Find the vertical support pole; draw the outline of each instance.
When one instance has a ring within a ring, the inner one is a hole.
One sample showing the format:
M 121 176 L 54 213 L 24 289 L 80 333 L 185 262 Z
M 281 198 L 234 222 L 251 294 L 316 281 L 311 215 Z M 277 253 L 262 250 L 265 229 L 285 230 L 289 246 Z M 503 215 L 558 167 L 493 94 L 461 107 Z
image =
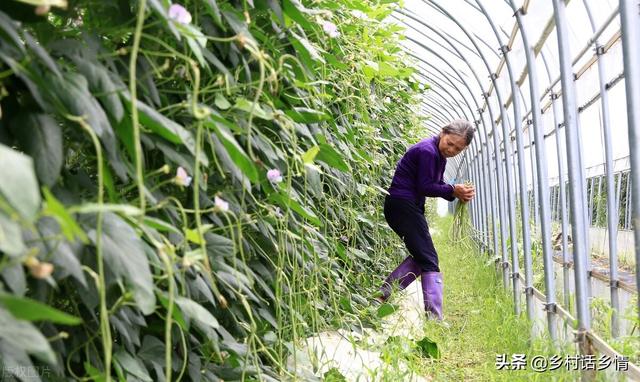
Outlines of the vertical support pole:
M 640 150 L 640 51 L 638 47 L 640 43 L 640 17 L 637 0 L 620 0 L 620 13 L 625 83 L 627 106 L 628 132 L 629 137 L 631 178 L 635 199 L 634 207 L 632 212 L 635 244 L 636 274 L 636 285 L 640 288 Z M 638 299 L 638 306 L 640 315 L 640 299 Z
M 550 94 L 552 105 L 554 124 L 556 131 L 556 147 L 559 178 L 559 219 L 561 223 L 562 247 L 563 286 L 563 297 L 564 307 L 571 308 L 570 299 L 570 279 L 568 239 L 569 228 L 568 221 L 567 201 L 564 154 L 566 151 L 566 146 L 564 142 L 565 135 L 561 134 L 562 125 L 560 122 L 561 115 L 558 102 L 559 94 L 551 91 Z M 552 81 L 551 73 L 545 52 L 541 50 L 541 53 L 549 81 Z
M 533 123 L 532 127 L 535 138 L 535 150 L 537 161 L 535 166 L 538 180 L 537 188 L 539 197 L 541 230 L 546 296 L 546 308 L 549 334 L 552 341 L 557 341 L 557 331 L 555 323 L 556 301 L 553 254 L 551 239 L 551 226 L 550 207 L 546 146 L 544 140 L 544 129 L 539 101 L 540 97 L 537 74 L 537 65 L 533 49 L 529 41 L 521 10 L 516 10 L 514 1 L 510 0 L 511 5 L 515 13 L 523 43 L 527 65 Z
M 576 302 L 578 326 L 578 341 L 581 345 L 583 352 L 589 353 L 587 339 L 585 334 L 591 327 L 591 319 L 588 300 L 587 269 L 587 260 L 588 252 L 586 246 L 588 240 L 586 231 L 584 174 L 577 115 L 575 83 L 573 81 L 573 75 L 569 48 L 568 33 L 568 22 L 566 16 L 566 6 L 563 0 L 553 0 L 554 14 L 559 52 L 564 119 L 567 149 L 571 204 L 571 219 L 572 223 L 574 266 L 576 289 Z

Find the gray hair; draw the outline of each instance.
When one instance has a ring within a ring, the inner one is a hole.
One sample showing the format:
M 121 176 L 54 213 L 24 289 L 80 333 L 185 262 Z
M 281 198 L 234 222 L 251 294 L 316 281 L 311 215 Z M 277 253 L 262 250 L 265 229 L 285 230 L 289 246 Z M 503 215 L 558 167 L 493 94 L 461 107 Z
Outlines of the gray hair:
M 466 145 L 470 144 L 474 136 L 475 131 L 475 127 L 468 121 L 464 120 L 454 120 L 441 129 L 444 134 L 452 134 L 464 137 L 466 141 Z

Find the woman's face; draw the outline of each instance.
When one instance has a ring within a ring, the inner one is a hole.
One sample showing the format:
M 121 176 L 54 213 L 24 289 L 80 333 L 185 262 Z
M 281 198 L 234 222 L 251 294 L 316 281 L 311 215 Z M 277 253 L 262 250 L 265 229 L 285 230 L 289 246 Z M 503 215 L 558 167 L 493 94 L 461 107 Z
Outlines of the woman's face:
M 466 139 L 462 136 L 454 134 L 440 133 L 440 139 L 439 143 L 438 148 L 441 154 L 446 158 L 452 157 L 458 154 L 463 151 L 466 147 Z

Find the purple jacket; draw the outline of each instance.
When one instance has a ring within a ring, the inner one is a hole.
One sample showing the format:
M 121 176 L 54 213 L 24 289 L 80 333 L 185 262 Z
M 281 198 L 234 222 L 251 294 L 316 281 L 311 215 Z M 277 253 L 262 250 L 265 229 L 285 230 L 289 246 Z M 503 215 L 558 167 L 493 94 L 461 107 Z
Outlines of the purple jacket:
M 449 201 L 453 201 L 455 199 L 453 195 L 453 186 L 443 182 L 443 175 L 446 165 L 447 159 L 440 154 L 438 148 L 439 140 L 439 136 L 429 138 L 425 139 L 410 147 L 398 163 L 396 169 L 389 191 L 391 196 L 415 201 L 420 206 L 424 206 L 425 201 L 425 197 L 441 197 Z

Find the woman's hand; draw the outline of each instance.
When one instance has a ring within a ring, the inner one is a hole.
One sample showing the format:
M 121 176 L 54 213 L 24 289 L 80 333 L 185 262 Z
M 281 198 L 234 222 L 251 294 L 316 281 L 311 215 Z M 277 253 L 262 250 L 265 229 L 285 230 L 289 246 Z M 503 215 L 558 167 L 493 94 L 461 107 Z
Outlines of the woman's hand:
M 459 184 L 455 184 L 454 187 L 453 196 L 457 198 L 461 201 L 466 203 L 467 202 L 471 200 L 475 195 L 475 187 L 471 185 Z

